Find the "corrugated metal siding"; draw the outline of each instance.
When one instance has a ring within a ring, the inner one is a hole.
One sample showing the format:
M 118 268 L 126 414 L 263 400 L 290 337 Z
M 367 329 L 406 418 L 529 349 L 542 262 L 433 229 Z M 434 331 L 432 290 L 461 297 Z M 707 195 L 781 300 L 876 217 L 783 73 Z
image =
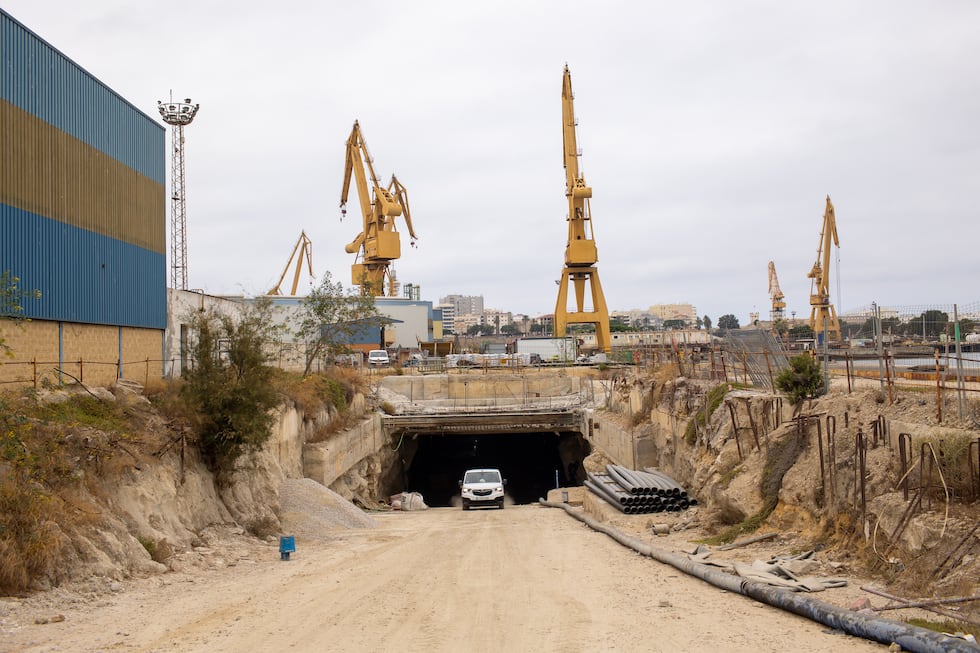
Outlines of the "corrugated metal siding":
M 0 10 L 0 269 L 21 277 L 20 288 L 41 290 L 41 300 L 24 301 L 25 316 L 39 319 L 164 329 L 166 325 L 166 271 L 165 128 L 138 110 L 5 13 Z
M 0 180 L 0 202 L 162 253 L 166 252 L 165 217 L 165 187 L 85 143 L 69 135 L 0 99 L 0 165 L 4 171 Z
M 0 81 L 0 98 L 41 119 L 161 184 L 165 184 L 165 160 L 162 154 L 164 126 L 137 109 L 86 71 L 0 9 L 0 62 L 3 66 Z
M 41 299 L 27 299 L 22 302 L 25 316 L 38 319 L 164 329 L 166 325 L 166 256 L 161 254 L 5 205 L 0 205 L 0 269 L 11 270 L 20 280 L 19 287 L 23 290 L 41 290 Z

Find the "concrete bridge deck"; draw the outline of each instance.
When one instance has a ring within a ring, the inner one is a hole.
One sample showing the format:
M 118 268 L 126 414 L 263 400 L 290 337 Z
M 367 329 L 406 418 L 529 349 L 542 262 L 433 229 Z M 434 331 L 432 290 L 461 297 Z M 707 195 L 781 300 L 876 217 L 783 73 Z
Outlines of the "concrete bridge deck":
M 465 411 L 422 414 L 394 415 L 387 415 L 383 417 L 384 428 L 387 433 L 396 435 L 417 433 L 436 434 L 471 433 L 530 433 L 546 431 L 556 431 L 561 432 L 574 431 L 581 432 L 586 423 L 585 412 L 579 408 L 565 408 L 565 409 L 541 411 Z

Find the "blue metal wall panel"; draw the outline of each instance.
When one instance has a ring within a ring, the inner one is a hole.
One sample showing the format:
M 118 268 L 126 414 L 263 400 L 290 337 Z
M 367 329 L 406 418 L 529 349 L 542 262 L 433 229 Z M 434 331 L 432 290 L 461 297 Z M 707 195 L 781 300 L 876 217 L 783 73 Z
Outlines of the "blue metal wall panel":
M 161 184 L 165 184 L 164 126 L 137 109 L 82 68 L 0 9 L 0 97 L 99 150 Z
M 0 270 L 8 270 L 20 279 L 19 287 L 23 290 L 41 290 L 41 298 L 23 301 L 24 316 L 35 319 L 164 329 L 167 323 L 166 292 L 166 259 L 164 255 L 0 203 Z

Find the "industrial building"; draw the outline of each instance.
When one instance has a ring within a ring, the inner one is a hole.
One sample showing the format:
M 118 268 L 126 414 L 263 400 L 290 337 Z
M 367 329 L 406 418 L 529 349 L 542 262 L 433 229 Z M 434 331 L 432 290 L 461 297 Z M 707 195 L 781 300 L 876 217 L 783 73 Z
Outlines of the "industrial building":
M 167 309 L 166 280 L 165 128 L 4 11 L 0 10 L 0 253 L 0 271 L 19 279 L 18 288 L 41 295 L 23 298 L 21 315 L 31 321 L 0 326 L 14 356 L 0 365 L 0 382 L 38 382 L 38 376 L 71 374 L 87 383 L 106 384 L 119 377 L 139 379 L 161 376 Z

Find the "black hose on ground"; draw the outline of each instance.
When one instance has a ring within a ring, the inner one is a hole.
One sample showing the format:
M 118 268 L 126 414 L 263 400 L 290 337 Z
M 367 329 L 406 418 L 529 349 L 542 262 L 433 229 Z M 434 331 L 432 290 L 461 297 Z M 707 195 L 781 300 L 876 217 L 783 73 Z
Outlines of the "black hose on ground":
M 849 634 L 885 644 L 898 643 L 904 650 L 916 653 L 977 653 L 980 648 L 965 640 L 922 628 L 862 614 L 779 588 L 748 580 L 693 561 L 686 557 L 656 548 L 636 538 L 627 535 L 588 516 L 566 504 L 539 499 L 540 504 L 547 507 L 564 509 L 567 513 L 595 530 L 604 533 L 625 546 L 722 589 L 743 595 L 771 606 L 780 608 Z

